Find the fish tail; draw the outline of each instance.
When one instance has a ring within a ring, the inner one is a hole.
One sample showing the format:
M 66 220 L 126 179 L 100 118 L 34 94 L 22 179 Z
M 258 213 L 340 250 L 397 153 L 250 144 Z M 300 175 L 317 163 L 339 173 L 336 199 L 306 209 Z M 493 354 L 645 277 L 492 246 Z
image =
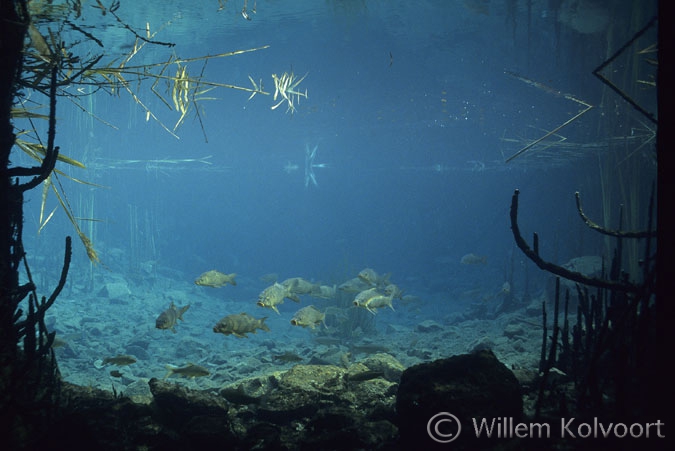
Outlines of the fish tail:
M 181 320 L 183 320 L 182 315 L 189 309 L 190 305 L 190 304 L 187 305 L 181 308 L 180 309 L 178 312 L 177 318 Z
M 167 369 L 167 372 L 163 379 L 165 380 L 173 374 L 176 368 L 171 365 L 167 364 L 166 366 L 165 364 L 165 369 Z
M 267 317 L 264 317 L 260 319 L 260 329 L 268 332 L 270 331 L 269 327 L 265 324 L 265 319 L 266 321 Z
M 236 273 L 232 273 L 228 275 L 231 280 L 231 284 L 234 286 L 238 285 L 234 279 L 235 278 L 237 274 Z

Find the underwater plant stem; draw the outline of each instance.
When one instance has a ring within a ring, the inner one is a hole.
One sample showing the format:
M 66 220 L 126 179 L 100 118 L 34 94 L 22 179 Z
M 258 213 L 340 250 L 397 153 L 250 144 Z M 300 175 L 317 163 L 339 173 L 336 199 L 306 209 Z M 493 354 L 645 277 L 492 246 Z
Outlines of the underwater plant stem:
M 616 237 L 627 238 L 640 238 L 655 237 L 657 232 L 648 230 L 646 231 L 625 231 L 608 229 L 599 225 L 586 216 L 582 209 L 580 197 L 580 193 L 575 191 L 576 207 L 578 212 L 583 222 L 592 229 L 602 234 Z
M 516 189 L 512 197 L 512 201 L 510 209 L 511 227 L 517 245 L 526 256 L 536 264 L 539 268 L 564 278 L 587 285 L 602 288 L 624 292 L 637 293 L 641 292 L 642 288 L 634 284 L 627 281 L 618 281 L 602 279 L 594 277 L 589 277 L 581 273 L 572 271 L 565 268 L 546 261 L 541 258 L 538 253 L 532 250 L 522 236 L 517 223 L 517 215 L 519 190 Z
M 34 188 L 44 181 L 52 172 L 58 159 L 59 146 L 54 147 L 55 136 L 56 114 L 56 94 L 58 66 L 55 65 L 52 69 L 49 95 L 50 101 L 50 106 L 48 136 L 48 145 L 41 166 L 29 168 L 18 167 L 7 169 L 8 177 L 20 176 L 35 175 L 33 179 L 16 187 L 21 191 L 27 191 Z

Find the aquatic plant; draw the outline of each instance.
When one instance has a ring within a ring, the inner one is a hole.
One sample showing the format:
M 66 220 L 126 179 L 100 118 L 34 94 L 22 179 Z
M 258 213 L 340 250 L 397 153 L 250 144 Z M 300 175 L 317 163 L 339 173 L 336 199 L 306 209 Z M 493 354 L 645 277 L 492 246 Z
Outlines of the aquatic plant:
M 48 75 L 47 88 L 49 103 L 47 142 L 39 167 L 9 167 L 9 157 L 15 142 L 12 123 L 12 105 L 14 101 L 23 57 L 23 42 L 29 23 L 28 11 L 25 1 L 2 2 L 0 14 L 3 24 L 2 38 L 5 64 L 0 72 L 0 175 L 0 313 L 0 366 L 3 370 L 0 374 L 0 428 L 9 448 L 25 446 L 52 417 L 58 395 L 58 371 L 52 348 L 55 332 L 48 332 L 45 322 L 45 313 L 54 303 L 65 283 L 70 263 L 71 251 L 71 237 L 66 238 L 64 261 L 59 282 L 49 297 L 39 297 L 31 275 L 22 240 L 24 193 L 39 186 L 52 174 L 59 155 L 59 148 L 55 144 L 57 81 L 59 66 L 53 63 Z M 23 266 L 27 282 L 20 283 L 19 272 Z M 20 306 L 28 304 L 26 313 Z M 29 178 L 27 182 L 20 182 L 21 178 Z
M 25 10 L 25 27 L 31 43 L 24 48 L 20 77 L 16 81 L 16 102 L 11 111 L 13 120 L 26 122 L 25 130 L 17 130 L 16 146 L 32 158 L 42 162 L 45 154 L 45 147 L 38 132 L 36 122 L 48 118 L 41 111 L 44 105 L 34 93 L 45 94 L 49 91 L 50 72 L 54 66 L 58 68 L 55 95 L 68 101 L 90 118 L 113 128 L 118 128 L 94 112 L 92 98 L 100 93 L 118 97 L 125 92 L 144 113 L 146 122 L 153 121 L 178 140 L 177 132 L 189 115 L 194 115 L 200 125 L 204 138 L 208 141 L 201 115 L 203 101 L 216 99 L 210 95 L 217 88 L 231 89 L 250 93 L 249 101 L 257 94 L 269 96 L 263 87 L 262 78 L 257 82 L 249 75 L 252 86 L 248 87 L 205 79 L 204 72 L 208 61 L 266 49 L 269 45 L 189 58 L 182 58 L 173 53 L 160 62 L 136 64 L 147 47 L 172 49 L 176 44 L 157 39 L 170 23 L 153 29 L 148 21 L 144 30 L 138 30 L 127 24 L 119 14 L 120 0 L 113 0 L 108 6 L 99 1 L 94 6 L 101 15 L 94 19 L 122 31 L 122 36 L 115 34 L 116 40 L 131 40 L 127 53 L 117 55 L 109 52 L 110 43 L 96 35 L 87 24 L 82 24 L 82 6 L 80 2 L 27 2 Z M 45 177 L 39 221 L 39 230 L 43 229 L 53 217 L 56 208 L 49 213 L 45 211 L 49 193 L 53 193 L 84 246 L 91 263 L 99 263 L 99 258 L 92 242 L 94 217 L 81 218 L 74 213 L 59 177 L 65 177 L 77 183 L 98 186 L 56 170 Z M 301 92 L 298 87 L 307 75 L 298 78 L 292 71 L 272 76 L 275 86 L 273 110 L 285 102 L 292 113 L 301 96 L 307 98 L 307 90 Z M 156 98 L 176 116 L 173 126 L 166 125 L 159 111 L 149 107 L 147 96 Z M 85 169 L 85 164 L 59 153 L 58 160 L 74 167 Z M 147 163 L 164 164 L 175 164 L 189 161 L 164 159 Z M 89 223 L 87 235 L 80 225 L 83 220 Z M 87 209 L 93 214 L 94 206 L 87 202 Z M 103 34 L 106 27 L 96 27 Z
M 118 95 L 125 91 L 144 112 L 148 121 L 152 119 L 173 136 L 189 114 L 194 114 L 201 124 L 200 105 L 214 88 L 227 88 L 255 94 L 270 95 L 262 89 L 262 82 L 254 83 L 252 88 L 205 80 L 203 75 L 207 60 L 261 50 L 266 46 L 193 58 L 180 58 L 173 54 L 164 62 L 132 65 L 131 61 L 149 44 L 171 48 L 175 44 L 154 39 L 160 30 L 151 30 L 148 23 L 143 33 L 128 25 L 117 13 L 121 2 L 113 0 L 106 6 L 98 0 L 94 6 L 103 20 L 113 21 L 116 26 L 132 36 L 133 45 L 127 54 L 115 58 L 87 24 L 81 25 L 82 3 L 78 1 L 43 1 L 9 0 L 0 3 L 0 39 L 3 51 L 3 63 L 0 67 L 0 219 L 0 369 L 0 429 L 6 447 L 13 449 L 26 448 L 40 439 L 40 433 L 51 419 L 58 404 L 60 384 L 57 365 L 52 348 L 56 334 L 47 330 L 44 315 L 56 300 L 65 284 L 70 265 L 72 245 L 70 236 L 65 239 L 65 253 L 60 279 L 50 296 L 39 296 L 23 244 L 23 213 L 24 193 L 43 185 L 39 229 L 47 225 L 55 212 L 46 213 L 47 194 L 53 192 L 86 249 L 90 262 L 99 261 L 90 237 L 81 228 L 58 176 L 80 183 L 88 183 L 56 170 L 57 161 L 84 170 L 84 164 L 61 153 L 56 143 L 56 100 L 70 102 L 91 118 L 114 128 L 114 125 L 95 115 L 91 102 L 82 102 L 97 94 Z M 140 90 L 151 82 L 148 90 L 178 116 L 174 125 L 169 129 L 147 105 Z M 282 96 L 294 110 L 293 102 L 305 95 L 296 90 L 301 81 L 290 73 L 280 77 Z M 21 160 L 9 162 L 13 148 L 39 162 L 36 166 L 21 166 Z M 201 71 L 194 71 L 193 64 L 201 64 Z M 38 126 L 38 121 L 46 121 L 46 127 Z
M 610 412 L 618 416 L 648 414 L 649 403 L 659 394 L 650 383 L 653 370 L 661 356 L 658 350 L 658 303 L 663 301 L 655 297 L 656 282 L 655 249 L 653 241 L 656 235 L 653 225 L 655 192 L 653 188 L 647 215 L 648 221 L 647 230 L 639 231 L 612 230 L 600 226 L 587 217 L 582 208 L 579 194 L 576 195 L 577 210 L 583 222 L 594 231 L 616 239 L 616 247 L 608 270 L 600 277 L 590 277 L 544 260 L 539 253 L 538 235 L 534 234 L 532 247 L 522 238 L 517 221 L 519 191 L 513 194 L 511 206 L 511 226 L 516 243 L 523 253 L 539 267 L 557 276 L 553 320 L 553 330 L 549 341 L 547 323 L 546 302 L 543 303 L 543 333 L 540 369 L 542 374 L 535 415 L 540 416 L 544 401 L 552 402 L 561 413 L 571 407 L 567 403 L 571 401 L 579 412 L 589 413 Z M 622 249 L 624 240 L 640 240 L 644 242 L 641 280 L 629 280 L 628 274 L 622 271 Z M 579 299 L 576 315 L 576 324 L 570 331 L 569 316 L 569 292 L 565 293 L 563 325 L 559 324 L 560 308 L 560 276 L 575 282 Z M 551 389 L 548 380 L 553 366 L 571 376 L 575 386 L 574 395 L 558 399 L 547 399 L 546 393 L 554 393 L 562 388 Z

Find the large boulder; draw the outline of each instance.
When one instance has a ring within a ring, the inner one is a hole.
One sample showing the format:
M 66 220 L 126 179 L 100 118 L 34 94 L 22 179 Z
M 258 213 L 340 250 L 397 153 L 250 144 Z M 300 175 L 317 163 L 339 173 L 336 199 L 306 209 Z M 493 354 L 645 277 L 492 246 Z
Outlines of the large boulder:
M 402 449 L 420 448 L 457 449 L 470 449 L 491 448 L 495 446 L 495 441 L 476 437 L 474 420 L 480 425 L 482 419 L 489 421 L 511 417 L 515 423 L 523 417 L 523 406 L 520 386 L 514 374 L 487 349 L 473 353 L 455 356 L 413 366 L 403 372 L 399 386 L 396 407 Z M 452 443 L 439 443 L 430 436 L 438 431 L 446 436 L 436 436 L 441 440 L 448 440 L 457 433 L 456 419 L 461 424 L 461 432 Z

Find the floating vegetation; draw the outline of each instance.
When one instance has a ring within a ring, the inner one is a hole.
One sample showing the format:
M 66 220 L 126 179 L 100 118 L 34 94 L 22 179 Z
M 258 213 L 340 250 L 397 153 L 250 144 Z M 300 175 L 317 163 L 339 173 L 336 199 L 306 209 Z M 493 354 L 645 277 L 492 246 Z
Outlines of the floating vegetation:
M 527 84 L 554 95 L 558 97 L 562 97 L 582 105 L 584 108 L 571 118 L 564 122 L 560 125 L 522 148 L 512 155 L 505 159 L 506 164 L 507 163 L 520 156 L 529 150 L 533 149 L 538 144 L 545 140 L 576 120 L 594 107 L 592 105 L 569 94 L 566 94 L 533 80 L 510 71 L 506 71 L 505 73 L 510 76 L 520 80 Z
M 177 131 L 191 114 L 198 120 L 205 139 L 208 143 L 202 119 L 201 103 L 206 100 L 215 100 L 211 93 L 217 88 L 233 89 L 250 93 L 249 101 L 257 94 L 271 95 L 264 91 L 262 79 L 257 82 L 249 75 L 252 87 L 206 80 L 204 74 L 208 61 L 215 58 L 224 58 L 269 48 L 269 45 L 189 58 L 181 58 L 173 53 L 162 61 L 135 65 L 146 45 L 173 48 L 175 43 L 157 40 L 158 34 L 171 23 L 152 29 L 149 21 L 141 31 L 127 24 L 118 13 L 121 2 L 114 0 L 107 6 L 98 0 L 93 6 L 99 16 L 97 27 L 81 26 L 82 6 L 79 2 L 28 2 L 28 35 L 30 39 L 25 46 L 21 76 L 17 83 L 17 106 L 12 109 L 12 119 L 29 123 L 15 131 L 17 148 L 42 163 L 46 152 L 34 121 L 49 119 L 49 116 L 39 111 L 48 105 L 49 95 L 53 85 L 56 97 L 66 99 L 91 118 L 116 129 L 114 125 L 95 115 L 91 102 L 81 102 L 99 93 L 118 96 L 125 91 L 143 111 L 147 123 L 151 119 L 178 140 Z M 46 194 L 53 192 L 83 243 L 92 262 L 99 262 L 90 238 L 81 231 L 58 177 L 62 175 L 76 182 L 98 186 L 72 177 L 57 170 L 43 181 L 44 185 L 39 230 L 49 222 L 55 211 L 45 215 Z M 294 112 L 301 97 L 307 98 L 307 90 L 300 92 L 298 87 L 307 75 L 299 78 L 291 71 L 278 76 L 273 74 L 275 89 L 273 110 L 286 102 L 288 111 Z M 95 36 L 97 30 L 105 30 L 110 27 L 122 30 L 123 36 L 115 35 L 115 46 L 129 49 L 120 56 L 111 52 L 106 41 Z M 162 116 L 145 98 L 150 92 L 177 116 L 172 126 L 166 125 Z M 83 169 L 85 165 L 73 158 L 57 153 L 58 161 Z M 156 163 L 167 164 L 194 162 L 209 164 L 205 159 L 156 160 Z M 128 47 L 124 46 L 125 35 L 130 40 Z
M 274 101 L 280 98 L 279 102 L 272 106 L 271 109 L 273 110 L 277 108 L 286 101 L 287 105 L 287 112 L 295 113 L 295 107 L 294 102 L 299 103 L 301 97 L 308 98 L 307 89 L 304 93 L 297 90 L 297 88 L 302 81 L 307 77 L 308 73 L 299 78 L 292 72 L 284 72 L 280 77 L 275 74 L 272 75 L 275 85 Z

